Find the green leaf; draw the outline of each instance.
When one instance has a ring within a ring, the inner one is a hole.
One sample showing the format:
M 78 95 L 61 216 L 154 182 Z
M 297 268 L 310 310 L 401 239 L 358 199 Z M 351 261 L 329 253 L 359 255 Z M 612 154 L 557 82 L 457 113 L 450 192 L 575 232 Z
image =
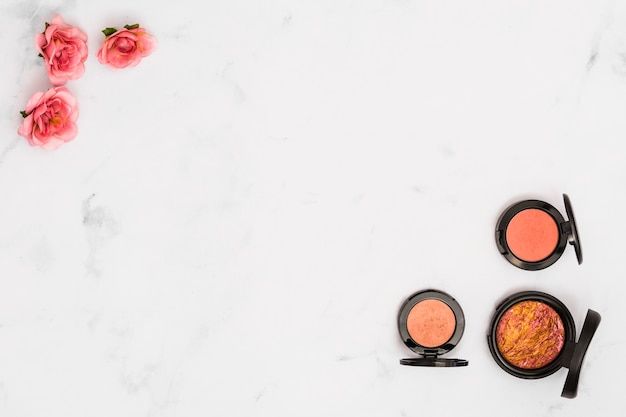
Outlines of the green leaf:
M 28 114 L 24 111 L 20 111 L 20 113 L 24 119 L 25 118 L 28 117 Z
M 112 27 L 108 27 L 101 31 L 104 33 L 105 37 L 107 37 L 117 32 L 117 28 Z
M 37 55 L 42 58 L 44 58 L 44 56 L 40 53 Z
M 140 27 L 141 26 L 137 23 L 137 24 L 130 25 L 126 25 L 123 27 L 129 30 L 136 29 Z

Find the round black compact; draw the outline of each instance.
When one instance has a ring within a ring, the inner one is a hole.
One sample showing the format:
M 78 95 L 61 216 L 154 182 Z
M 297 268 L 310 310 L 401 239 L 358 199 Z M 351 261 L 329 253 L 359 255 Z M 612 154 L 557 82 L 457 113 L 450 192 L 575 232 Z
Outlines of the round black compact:
M 440 358 L 439 356 L 448 352 L 456 346 L 462 337 L 465 325 L 465 320 L 463 312 L 458 302 L 448 294 L 442 291 L 430 289 L 413 293 L 401 306 L 398 317 L 398 329 L 403 342 L 410 349 L 422 357 L 401 359 L 400 364 L 405 365 L 416 366 L 449 367 L 468 366 L 468 360 L 458 359 Z
M 546 293 L 535 291 L 525 291 L 514 294 L 507 298 L 498 306 L 492 319 L 488 337 L 488 346 L 495 361 L 506 372 L 517 377 L 527 379 L 537 379 L 551 375 L 563 367 L 570 368 L 561 396 L 574 399 L 577 393 L 578 382 L 584 357 L 593 336 L 600 322 L 600 315 L 592 310 L 588 310 L 578 342 L 575 341 L 576 331 L 573 317 L 565 305 L 556 298 Z
M 496 244 L 501 254 L 512 264 L 522 269 L 529 270 L 541 270 L 555 263 L 564 252 L 568 242 L 574 246 L 578 262 L 582 263 L 582 251 L 578 232 L 573 211 L 569 197 L 563 193 L 564 204 L 568 220 L 553 206 L 546 202 L 538 200 L 526 200 L 518 202 L 508 207 L 500 217 L 497 223 L 495 234 Z

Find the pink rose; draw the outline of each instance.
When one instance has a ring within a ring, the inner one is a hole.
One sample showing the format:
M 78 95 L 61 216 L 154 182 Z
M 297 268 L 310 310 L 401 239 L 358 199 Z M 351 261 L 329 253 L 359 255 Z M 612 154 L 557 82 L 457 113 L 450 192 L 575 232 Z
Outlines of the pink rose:
M 18 128 L 18 134 L 26 138 L 31 146 L 39 146 L 45 149 L 52 150 L 75 138 L 77 131 L 76 121 L 78 117 L 77 99 L 64 87 L 54 87 L 45 92 L 37 92 L 33 94 L 22 114 L 24 118 L 22 125 Z
M 54 86 L 63 85 L 69 80 L 80 78 L 84 74 L 85 68 L 84 63 L 88 56 L 87 40 L 87 36 L 81 29 L 72 26 L 65 23 L 60 15 L 56 14 L 52 19 L 50 24 L 46 23 L 46 28 L 44 32 L 37 35 L 35 39 L 36 46 L 44 59 L 49 79 Z
M 102 31 L 106 37 L 97 54 L 99 62 L 103 64 L 107 64 L 113 69 L 118 69 L 135 66 L 145 57 L 151 54 L 157 45 L 156 39 L 143 28 L 139 28 L 139 23 L 131 26 L 127 25 L 122 29 L 108 28 Z

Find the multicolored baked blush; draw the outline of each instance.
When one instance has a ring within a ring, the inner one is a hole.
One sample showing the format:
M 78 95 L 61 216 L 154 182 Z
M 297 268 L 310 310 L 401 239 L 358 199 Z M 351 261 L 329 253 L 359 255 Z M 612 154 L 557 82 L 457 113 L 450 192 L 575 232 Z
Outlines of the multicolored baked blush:
M 512 365 L 524 369 L 535 369 L 544 367 L 556 359 L 563 349 L 565 332 L 563 322 L 559 315 L 553 308 L 542 302 L 529 300 L 520 302 L 508 309 L 499 320 L 496 331 L 496 340 L 498 349 L 504 358 Z
M 497 364 L 508 373 L 517 377 L 527 379 L 545 378 L 565 366 L 569 371 L 561 396 L 572 399 L 576 396 L 579 377 L 584 357 L 593 336 L 600 322 L 600 315 L 592 310 L 588 310 L 578 342 L 575 341 L 576 333 L 574 321 L 570 312 L 563 303 L 551 295 L 536 291 L 524 291 L 509 296 L 496 309 L 487 338 L 490 351 Z
M 502 255 L 512 264 L 520 268 L 528 270 L 539 270 L 550 266 L 560 258 L 569 242 L 574 246 L 578 262 L 582 264 L 582 252 L 572 207 L 568 196 L 563 194 L 565 208 L 569 220 L 567 221 L 556 208 L 545 202 L 538 200 L 525 200 L 514 204 L 507 208 L 498 220 L 495 235 L 497 247 Z

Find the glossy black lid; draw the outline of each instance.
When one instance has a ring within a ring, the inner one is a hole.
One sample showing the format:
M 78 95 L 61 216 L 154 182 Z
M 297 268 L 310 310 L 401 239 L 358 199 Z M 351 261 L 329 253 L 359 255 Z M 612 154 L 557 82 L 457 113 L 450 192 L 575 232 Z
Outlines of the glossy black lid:
M 601 320 L 600 314 L 593 310 L 589 309 L 583 325 L 579 339 L 575 346 L 572 356 L 567 366 L 569 370 L 561 396 L 567 398 L 575 398 L 577 395 L 578 384 L 582 365 L 586 352 Z
M 436 358 L 426 357 L 420 358 L 406 358 L 400 360 L 400 364 L 404 365 L 413 366 L 438 367 L 453 367 L 468 366 L 468 360 L 458 359 Z
M 583 258 L 582 249 L 579 236 L 575 218 L 571 202 L 567 194 L 563 194 L 565 208 L 569 222 L 569 235 L 568 240 L 570 244 L 574 246 L 575 251 L 578 262 L 578 264 L 582 264 Z

